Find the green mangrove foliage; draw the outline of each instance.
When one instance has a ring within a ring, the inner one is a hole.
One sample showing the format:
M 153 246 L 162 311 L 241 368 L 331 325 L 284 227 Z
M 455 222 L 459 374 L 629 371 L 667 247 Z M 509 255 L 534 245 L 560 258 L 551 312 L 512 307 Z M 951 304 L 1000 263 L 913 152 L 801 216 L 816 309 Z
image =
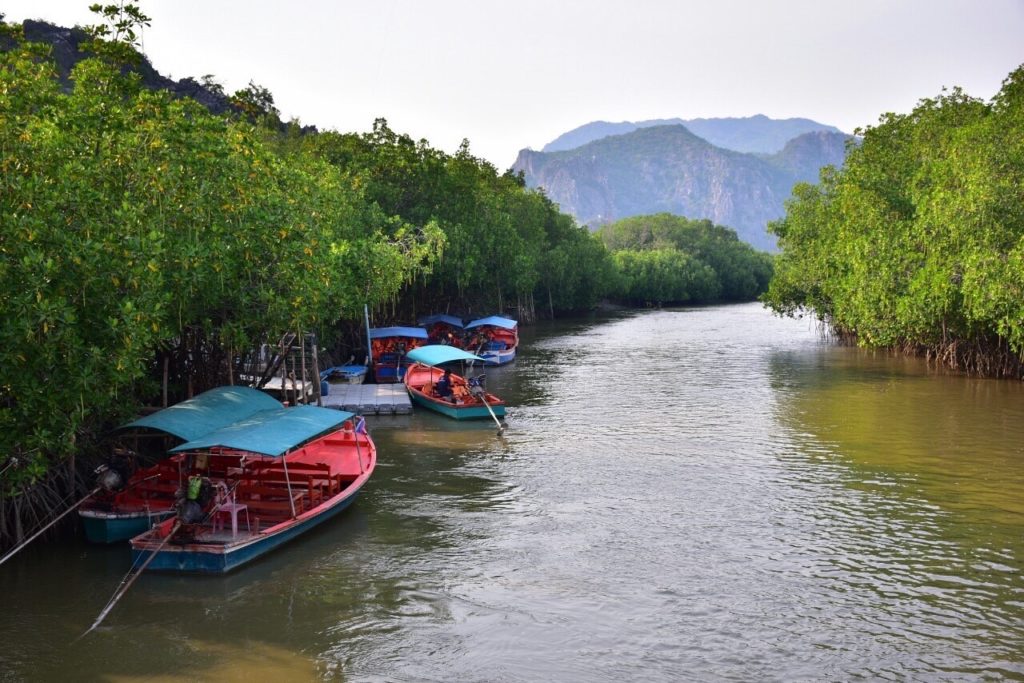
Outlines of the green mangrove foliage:
M 799 185 L 788 204 L 785 218 L 771 225 L 782 249 L 766 302 L 779 313 L 795 315 L 811 311 L 840 335 L 850 336 L 863 346 L 896 348 L 928 355 L 956 368 L 990 375 L 1021 376 L 1021 359 L 1024 355 L 1024 66 L 1009 74 L 999 94 L 988 104 L 955 90 L 921 101 L 909 115 L 887 114 L 863 133 L 863 143 L 850 149 L 843 169 L 824 171 L 820 186 Z
M 471 155 L 467 141 L 452 156 L 390 129 L 384 119 L 378 119 L 370 133 L 363 134 L 330 132 L 302 138 L 300 145 L 350 175 L 385 214 L 415 225 L 435 223 L 445 235 L 445 254 L 432 271 L 402 291 L 394 316 L 410 319 L 421 313 L 451 306 L 457 311 L 517 309 L 525 319 L 531 317 L 537 298 L 552 312 L 590 309 L 614 284 L 612 264 L 607 253 L 586 229 L 577 226 L 542 193 L 525 188 L 522 178 L 509 173 L 499 174 L 491 164 Z
M 657 304 L 711 301 L 749 301 L 755 299 L 766 290 L 772 273 L 772 257 L 741 241 L 733 230 L 712 224 L 709 220 L 691 220 L 663 212 L 656 215 L 631 217 L 606 226 L 599 231 L 599 236 L 613 256 L 619 274 L 618 291 L 621 298 L 632 303 L 652 303 Z
M 46 49 L 22 44 L 0 55 L 0 437 L 1 495 L 33 482 L 126 414 L 135 414 L 140 398 L 154 395 L 161 359 L 169 360 L 173 398 L 181 398 L 187 382 L 196 391 L 225 381 L 236 355 L 286 331 L 315 330 L 331 326 L 342 316 L 358 317 L 364 303 L 385 302 L 436 261 L 445 236 L 429 221 L 413 226 L 380 210 L 353 178 L 312 154 L 278 154 L 261 141 L 265 134 L 246 123 L 212 115 L 195 102 L 145 90 L 107 58 L 82 60 L 73 70 L 73 91 L 60 92 Z

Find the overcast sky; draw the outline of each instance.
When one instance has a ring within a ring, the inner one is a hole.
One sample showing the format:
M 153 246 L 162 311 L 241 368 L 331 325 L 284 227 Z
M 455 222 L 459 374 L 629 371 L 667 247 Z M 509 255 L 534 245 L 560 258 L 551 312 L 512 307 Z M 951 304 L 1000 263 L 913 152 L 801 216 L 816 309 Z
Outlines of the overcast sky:
M 211 74 L 231 93 L 253 81 L 271 91 L 284 118 L 344 132 L 370 131 L 374 118 L 385 117 L 392 128 L 451 153 L 467 137 L 473 152 L 504 171 L 524 146 L 538 149 L 562 133 L 592 120 L 631 121 L 658 118 L 737 117 L 764 114 L 773 118 L 805 117 L 849 131 L 876 123 L 881 113 L 910 111 L 919 99 L 938 95 L 943 87 L 959 86 L 975 97 L 990 100 L 1010 71 L 1024 63 L 1024 0 L 524 0 L 499 2 L 480 0 L 139 0 L 153 24 L 143 34 L 144 51 L 158 72 L 175 79 Z M 60 25 L 97 23 L 87 8 L 92 0 L 0 0 L 8 21 L 38 18 Z

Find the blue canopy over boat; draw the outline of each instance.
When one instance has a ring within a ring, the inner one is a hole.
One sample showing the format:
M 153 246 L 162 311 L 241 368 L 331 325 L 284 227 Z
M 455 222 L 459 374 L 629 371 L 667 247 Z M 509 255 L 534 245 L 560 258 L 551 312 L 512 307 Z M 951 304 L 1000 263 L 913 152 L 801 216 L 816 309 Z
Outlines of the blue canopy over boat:
M 517 321 L 499 316 L 492 316 L 472 321 L 465 326 L 468 329 L 484 326 L 493 326 L 508 329 L 515 329 L 517 326 Z
M 227 386 L 212 389 L 189 399 L 118 427 L 116 431 L 138 428 L 148 428 L 161 431 L 187 441 L 196 439 L 215 430 L 237 422 L 262 411 L 278 409 L 284 407 L 281 403 L 264 392 L 245 386 Z
M 483 358 L 453 346 L 443 345 L 426 345 L 408 352 L 405 356 L 410 360 L 432 366 L 439 365 L 448 362 L 459 360 L 475 360 L 484 362 Z
M 352 412 L 304 405 L 263 411 L 174 448 L 171 452 L 178 452 L 223 447 L 277 457 L 286 453 L 314 438 L 341 425 L 344 421 L 354 417 Z
M 455 327 L 462 328 L 464 327 L 464 323 L 462 319 L 456 316 L 445 314 L 436 314 L 423 317 L 418 320 L 418 325 L 427 326 L 440 322 L 448 324 Z
M 369 329 L 369 338 L 374 339 L 392 337 L 409 337 L 414 338 L 427 339 L 428 335 L 426 330 L 418 327 L 405 327 L 397 326 L 395 327 L 375 328 Z

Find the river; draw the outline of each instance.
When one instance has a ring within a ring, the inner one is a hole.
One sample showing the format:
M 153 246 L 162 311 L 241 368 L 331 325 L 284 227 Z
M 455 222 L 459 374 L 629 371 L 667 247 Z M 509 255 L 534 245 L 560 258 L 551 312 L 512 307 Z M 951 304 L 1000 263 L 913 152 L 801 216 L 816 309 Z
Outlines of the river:
M 379 449 L 379 467 L 356 505 L 324 527 L 226 578 L 144 574 L 96 632 L 76 640 L 98 615 L 129 566 L 127 549 L 91 546 L 80 540 L 38 542 L 1 568 L 0 680 L 134 680 L 569 681 L 1024 680 L 1024 384 L 959 377 L 915 360 L 830 344 L 805 320 L 780 319 L 754 305 L 622 313 L 526 328 L 518 361 L 488 371 L 488 388 L 509 402 L 508 433 L 500 440 L 491 421 L 463 425 L 429 413 L 368 420 Z

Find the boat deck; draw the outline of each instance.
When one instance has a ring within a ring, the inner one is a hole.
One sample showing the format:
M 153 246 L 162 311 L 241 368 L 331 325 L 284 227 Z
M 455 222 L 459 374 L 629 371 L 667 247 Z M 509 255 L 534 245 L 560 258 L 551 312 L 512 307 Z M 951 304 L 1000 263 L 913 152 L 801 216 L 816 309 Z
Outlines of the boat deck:
M 412 405 L 404 384 L 364 384 L 330 383 L 329 394 L 321 398 L 323 407 L 340 409 L 364 415 L 372 414 L 381 415 L 389 415 L 408 414 L 412 412 Z

